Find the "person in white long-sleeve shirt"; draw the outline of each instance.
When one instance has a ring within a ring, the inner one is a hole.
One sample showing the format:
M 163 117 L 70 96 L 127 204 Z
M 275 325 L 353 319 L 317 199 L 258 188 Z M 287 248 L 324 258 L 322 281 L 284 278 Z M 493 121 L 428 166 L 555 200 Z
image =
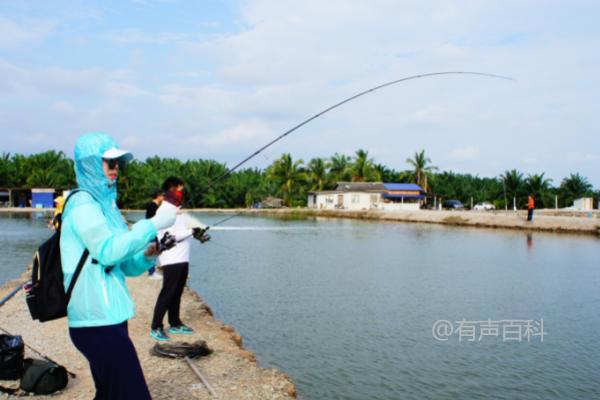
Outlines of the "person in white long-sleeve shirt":
M 163 285 L 155 306 L 150 336 L 159 341 L 169 340 L 169 336 L 165 333 L 163 325 L 164 316 L 167 312 L 170 328 L 168 332 L 172 334 L 187 334 L 192 333 L 193 329 L 183 323 L 180 318 L 180 300 L 188 277 L 191 240 L 195 238 L 203 243 L 211 238 L 205 232 L 207 226 L 199 226 L 199 223 L 187 214 L 178 209 L 174 225 L 157 233 L 159 240 L 166 234 L 173 236 L 176 241 L 176 245 L 170 249 L 162 252 L 159 256 L 159 261 L 163 268 Z M 183 197 L 184 182 L 176 177 L 168 177 L 162 186 L 165 193 L 165 201 L 180 209 Z

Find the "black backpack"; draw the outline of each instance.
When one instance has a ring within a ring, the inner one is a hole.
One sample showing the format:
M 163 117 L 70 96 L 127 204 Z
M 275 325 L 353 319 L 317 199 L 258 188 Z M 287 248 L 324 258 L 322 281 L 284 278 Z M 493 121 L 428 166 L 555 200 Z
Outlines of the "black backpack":
M 57 226 L 55 233 L 39 247 L 33 258 L 33 263 L 31 284 L 25 286 L 27 304 L 32 318 L 43 322 L 65 317 L 67 313 L 67 307 L 75 284 L 90 252 L 86 248 L 79 261 L 69 286 L 66 292 L 63 282 L 63 275 L 60 250 L 60 243 L 61 227 Z M 63 208 L 65 211 L 69 199 L 76 193 L 83 189 L 76 189 L 71 192 L 65 201 Z
M 24 343 L 21 336 L 13 336 L 4 334 L 0 334 L 0 380 L 15 380 L 21 378 L 23 373 L 24 353 Z

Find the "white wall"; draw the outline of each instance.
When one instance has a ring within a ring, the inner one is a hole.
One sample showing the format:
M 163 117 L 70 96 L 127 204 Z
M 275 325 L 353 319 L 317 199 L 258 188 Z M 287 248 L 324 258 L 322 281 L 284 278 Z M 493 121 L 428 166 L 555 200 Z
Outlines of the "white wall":
M 348 193 L 344 193 L 344 209 L 353 210 L 368 210 L 378 206 L 380 201 L 380 194 L 376 193 L 346 192 Z
M 316 196 L 316 201 L 312 208 L 323 209 L 336 209 L 359 210 L 368 210 L 378 206 L 381 198 L 380 194 L 376 193 L 348 192 L 342 192 L 344 193 L 318 194 Z
M 579 198 L 574 201 L 574 205 L 573 208 L 577 210 L 585 211 L 589 211 L 593 210 L 593 198 Z
M 401 210 L 410 210 L 412 211 L 421 209 L 418 201 L 401 203 L 384 203 L 380 193 L 349 192 L 342 192 L 340 193 L 320 193 L 308 196 L 308 208 L 326 209 L 365 210 L 384 210 L 388 211 Z M 341 207 L 337 206 L 340 199 L 342 195 Z

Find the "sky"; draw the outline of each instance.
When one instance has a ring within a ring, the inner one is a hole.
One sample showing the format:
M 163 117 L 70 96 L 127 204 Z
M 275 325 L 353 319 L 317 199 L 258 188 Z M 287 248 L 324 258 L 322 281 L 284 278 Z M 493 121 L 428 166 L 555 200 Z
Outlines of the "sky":
M 344 98 L 385 82 L 421 73 L 463 70 L 512 76 L 513 81 L 471 76 L 443 76 L 408 81 L 362 97 L 306 125 L 249 162 L 248 166 L 265 167 L 286 151 L 303 160 L 364 149 L 378 162 L 399 170 L 409 168 L 406 159 L 423 149 L 439 169 L 494 177 L 513 167 L 527 174 L 545 172 L 555 185 L 571 173 L 579 172 L 600 188 L 600 23 L 600 1 L 520 1 L 284 0 L 229 1 L 225 0 L 36 1 L 0 1 L 0 153 L 34 153 L 52 149 L 61 150 L 71 157 L 76 138 L 87 131 L 105 131 L 139 159 L 154 155 L 184 159 L 212 159 L 232 165 L 289 128 Z

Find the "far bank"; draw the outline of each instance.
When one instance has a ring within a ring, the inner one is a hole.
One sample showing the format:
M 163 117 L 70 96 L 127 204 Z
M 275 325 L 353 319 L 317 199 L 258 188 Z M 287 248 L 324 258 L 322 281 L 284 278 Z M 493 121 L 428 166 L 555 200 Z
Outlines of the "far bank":
M 309 217 L 342 218 L 397 222 L 414 223 L 426 223 L 483 228 L 508 229 L 536 232 L 546 232 L 594 235 L 600 235 L 600 210 L 582 211 L 548 209 L 536 210 L 532 222 L 526 222 L 526 211 L 466 211 L 406 210 L 382 211 L 376 210 L 362 211 L 340 210 L 328 210 L 300 207 L 298 208 L 277 208 L 269 209 L 243 208 L 227 209 L 207 208 L 187 209 L 190 211 L 208 213 L 221 213 L 283 217 Z M 48 213 L 48 219 L 53 209 L 25 208 L 0 208 L 0 213 Z M 141 210 L 121 210 L 125 212 L 141 212 Z
M 192 211 L 211 213 L 238 213 L 246 215 L 262 215 L 278 217 L 310 217 L 343 218 L 412 223 L 426 223 L 483 228 L 508 229 L 561 233 L 590 234 L 596 235 L 600 234 L 600 211 L 582 212 L 563 210 L 536 210 L 533 222 L 526 221 L 526 211 L 497 211 L 493 212 L 420 210 L 414 211 L 401 210 L 389 211 L 360 211 L 338 210 L 324 210 L 305 208 L 280 208 L 278 209 L 196 209 Z

